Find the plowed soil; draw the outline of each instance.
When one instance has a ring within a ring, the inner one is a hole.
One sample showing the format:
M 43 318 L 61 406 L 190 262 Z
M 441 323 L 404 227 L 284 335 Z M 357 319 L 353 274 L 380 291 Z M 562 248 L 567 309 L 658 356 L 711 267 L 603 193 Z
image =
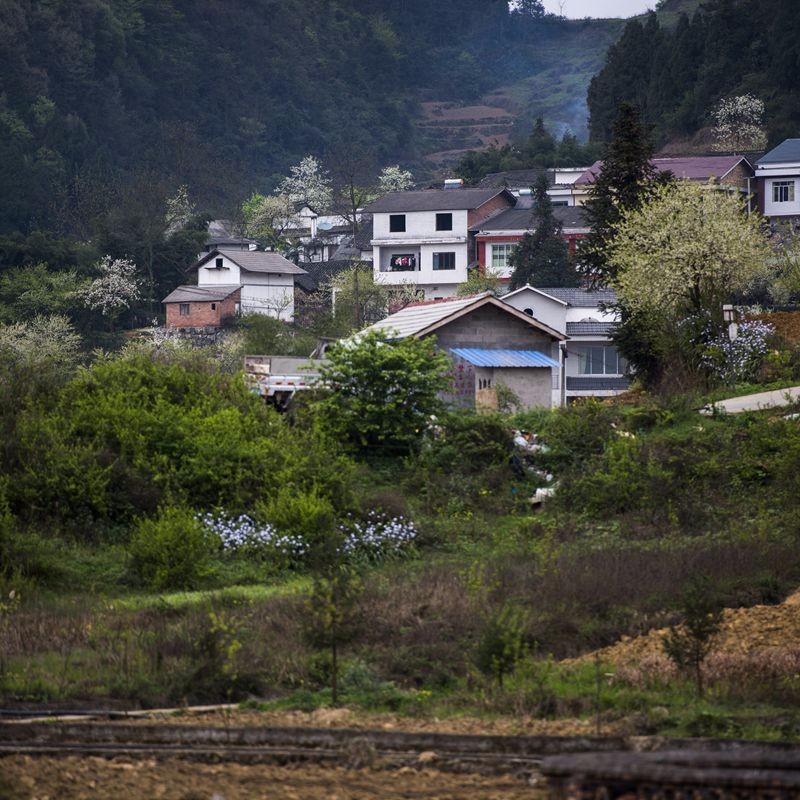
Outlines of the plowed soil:
M 247 766 L 236 764 L 199 764 L 187 761 L 134 761 L 127 759 L 76 758 L 48 759 L 13 756 L 0 760 L 0 797 L 4 800 L 152 800 L 359 800 L 412 798 L 416 800 L 479 798 L 486 800 L 540 800 L 545 796 L 523 780 L 509 776 L 489 777 L 445 773 L 430 769 L 415 770 L 409 767 L 394 771 L 360 770 L 305 765 L 301 767 Z

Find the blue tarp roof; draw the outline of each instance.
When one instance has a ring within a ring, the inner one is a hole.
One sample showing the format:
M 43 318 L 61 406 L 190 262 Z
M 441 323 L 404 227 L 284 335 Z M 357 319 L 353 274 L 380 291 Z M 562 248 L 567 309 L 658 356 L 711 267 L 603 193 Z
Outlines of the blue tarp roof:
M 559 367 L 558 362 L 538 351 L 529 350 L 485 349 L 471 348 L 452 348 L 450 352 L 476 366 L 488 367 Z

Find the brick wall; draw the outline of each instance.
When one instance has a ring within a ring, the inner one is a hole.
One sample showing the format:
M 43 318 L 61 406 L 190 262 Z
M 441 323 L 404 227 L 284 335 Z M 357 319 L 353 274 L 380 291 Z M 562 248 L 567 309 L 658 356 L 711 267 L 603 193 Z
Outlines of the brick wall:
M 471 209 L 468 213 L 468 228 L 473 226 L 489 217 L 494 212 L 513 206 L 513 203 L 503 192 L 475 209 Z
M 235 315 L 237 305 L 240 301 L 240 289 L 223 300 L 219 301 L 189 302 L 189 315 L 181 315 L 180 310 L 181 303 L 166 303 L 166 328 L 183 328 L 194 327 L 199 328 L 220 326 L 225 319 Z

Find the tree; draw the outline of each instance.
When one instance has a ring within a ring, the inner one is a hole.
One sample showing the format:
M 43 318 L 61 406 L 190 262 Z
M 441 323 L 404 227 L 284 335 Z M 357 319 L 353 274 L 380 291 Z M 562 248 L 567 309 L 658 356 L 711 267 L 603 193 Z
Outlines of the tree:
M 547 193 L 548 187 L 547 177 L 539 176 L 533 189 L 534 203 L 532 214 L 532 222 L 533 232 L 526 232 L 519 244 L 513 250 L 509 258 L 509 263 L 513 268 L 511 283 L 512 290 L 526 285 L 562 287 L 561 286 L 577 286 L 577 275 L 570 264 L 567 243 L 561 238 L 562 228 L 561 223 L 554 218 L 551 201 Z
M 98 311 L 112 323 L 122 311 L 130 308 L 141 297 L 136 265 L 128 259 L 113 259 L 108 254 L 95 266 L 101 274 L 80 292 L 88 309 Z
M 331 180 L 328 173 L 314 156 L 308 154 L 296 165 L 290 168 L 290 176 L 283 179 L 277 188 L 277 195 L 284 195 L 292 202 L 306 203 L 320 213 L 330 208 L 333 198 Z
M 619 225 L 608 251 L 613 274 L 612 286 L 617 290 L 623 312 L 616 343 L 637 370 L 640 359 L 649 371 L 648 380 L 654 382 L 667 364 L 677 359 L 687 368 L 696 372 L 701 368 L 701 349 L 723 329 L 722 304 L 729 301 L 734 293 L 747 291 L 756 281 L 768 279 L 774 267 L 770 262 L 770 251 L 758 216 L 745 216 L 742 198 L 712 186 L 683 181 L 656 188 L 650 200 L 639 209 L 628 211 Z
M 437 349 L 434 338 L 417 339 L 413 337 L 388 341 L 385 332 L 370 331 L 336 344 L 328 351 L 329 362 L 320 369 L 323 383 L 327 390 L 316 402 L 316 408 L 324 424 L 341 441 L 348 441 L 362 450 L 376 452 L 382 455 L 409 451 L 419 442 L 432 415 L 440 411 L 443 405 L 438 395 L 450 385 L 450 358 Z
M 456 295 L 460 297 L 483 293 L 483 292 L 490 291 L 496 294 L 500 292 L 500 277 L 491 268 L 484 268 L 483 270 L 477 269 L 470 270 L 466 281 L 458 285 L 456 291 Z
M 764 113 L 764 102 L 753 95 L 745 94 L 721 99 L 711 114 L 716 124 L 713 129 L 716 150 L 737 152 L 763 149 L 766 145 L 767 139 L 762 126 Z
M 386 194 L 392 192 L 408 191 L 414 187 L 414 179 L 413 174 L 409 171 L 401 169 L 398 165 L 384 167 L 378 178 L 378 190 L 380 194 Z
M 704 692 L 702 666 L 711 649 L 721 626 L 722 612 L 718 602 L 713 597 L 705 584 L 699 583 L 691 587 L 682 598 L 683 624 L 676 626 L 672 626 L 662 640 L 662 645 L 665 652 L 679 670 L 689 672 L 693 677 L 698 697 L 702 697 Z
M 639 207 L 652 190 L 656 177 L 656 172 L 650 162 L 652 146 L 648 138 L 648 132 L 641 119 L 638 107 L 624 102 L 619 107 L 613 130 L 613 139 L 604 156 L 601 169 L 589 191 L 589 197 L 585 205 L 585 212 L 590 228 L 589 234 L 582 240 L 579 255 L 579 268 L 596 287 L 604 285 L 614 278 L 614 268 L 608 261 L 608 247 L 624 214 Z
M 545 14 L 545 9 L 541 1 L 542 0 L 517 0 L 514 4 L 514 11 L 519 14 L 536 18 L 542 18 Z
M 296 218 L 294 206 L 288 196 L 279 194 L 267 196 L 255 192 L 251 197 L 242 204 L 242 213 L 245 235 L 256 240 L 263 248 L 270 247 L 283 252 L 289 247 L 283 235 L 292 221 Z

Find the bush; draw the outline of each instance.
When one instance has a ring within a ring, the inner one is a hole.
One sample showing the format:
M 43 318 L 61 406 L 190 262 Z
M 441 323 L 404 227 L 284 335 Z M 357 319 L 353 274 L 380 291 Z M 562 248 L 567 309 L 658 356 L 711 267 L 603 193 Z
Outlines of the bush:
M 191 510 L 180 507 L 167 507 L 162 509 L 156 519 L 142 519 L 136 526 L 129 548 L 131 570 L 146 588 L 158 591 L 195 589 L 201 586 L 213 573 L 213 558 L 219 547 L 219 539 L 209 532 Z

